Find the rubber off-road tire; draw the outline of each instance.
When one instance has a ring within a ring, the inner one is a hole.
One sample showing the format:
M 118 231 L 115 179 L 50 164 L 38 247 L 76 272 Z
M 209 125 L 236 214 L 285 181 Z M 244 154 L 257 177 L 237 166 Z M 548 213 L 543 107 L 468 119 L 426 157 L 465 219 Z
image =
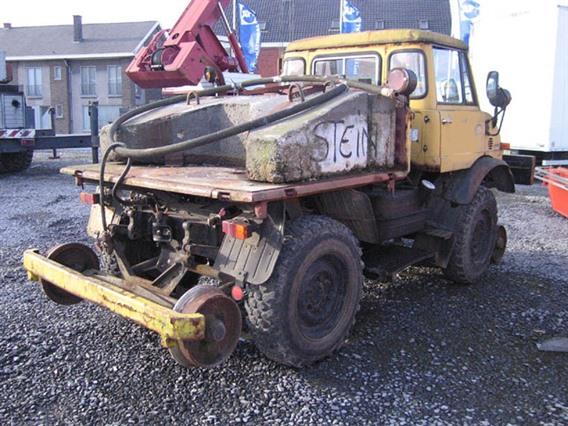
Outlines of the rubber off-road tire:
M 459 217 L 453 250 L 448 266 L 444 271 L 445 276 L 452 281 L 459 284 L 473 284 L 479 281 L 486 272 L 490 265 L 495 245 L 498 216 L 496 199 L 491 191 L 484 187 L 480 187 L 471 203 L 467 205 L 458 207 L 457 213 Z
M 257 346 L 268 358 L 286 365 L 299 368 L 327 357 L 343 345 L 354 323 L 362 293 L 363 271 L 359 242 L 347 227 L 329 218 L 321 216 L 305 216 L 287 224 L 283 248 L 272 276 L 265 284 L 258 286 L 249 286 L 245 303 L 248 327 Z
M 26 150 L 28 151 L 17 153 L 9 153 L 0 155 L 0 173 L 15 173 L 23 171 L 29 168 L 32 162 L 34 150 Z

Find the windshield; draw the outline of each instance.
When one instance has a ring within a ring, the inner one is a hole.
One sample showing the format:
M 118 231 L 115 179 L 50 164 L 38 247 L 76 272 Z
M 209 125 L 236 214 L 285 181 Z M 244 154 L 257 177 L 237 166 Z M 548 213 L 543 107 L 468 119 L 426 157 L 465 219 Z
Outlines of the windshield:
M 313 68 L 313 74 L 321 76 L 330 76 L 335 75 L 344 76 L 349 79 L 356 80 L 372 84 L 380 84 L 380 58 L 377 54 L 370 56 L 356 56 L 325 58 L 315 58 Z
M 306 71 L 305 62 L 303 59 L 288 59 L 284 61 L 283 71 L 283 75 L 288 76 L 292 76 L 305 75 Z

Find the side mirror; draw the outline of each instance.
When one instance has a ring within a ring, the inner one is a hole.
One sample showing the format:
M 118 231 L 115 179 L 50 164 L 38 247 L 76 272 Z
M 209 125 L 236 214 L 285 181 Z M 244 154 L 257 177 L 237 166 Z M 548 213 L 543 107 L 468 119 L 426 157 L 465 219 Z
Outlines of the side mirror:
M 496 71 L 491 71 L 488 75 L 486 88 L 487 92 L 487 96 L 490 102 L 494 107 L 499 108 L 505 109 L 509 105 L 512 100 L 512 97 L 509 91 L 501 88 L 499 84 L 499 73 Z

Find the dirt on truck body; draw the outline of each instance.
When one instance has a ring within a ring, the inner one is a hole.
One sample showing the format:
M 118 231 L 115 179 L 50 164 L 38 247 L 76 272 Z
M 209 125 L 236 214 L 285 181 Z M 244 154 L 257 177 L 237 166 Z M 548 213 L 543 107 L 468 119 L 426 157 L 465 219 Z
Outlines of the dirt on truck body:
M 498 223 L 497 206 L 491 187 L 513 193 L 514 185 L 509 167 L 501 160 L 498 118 L 510 101 L 510 94 L 499 87 L 497 72 L 488 77 L 488 95 L 497 109 L 494 117 L 480 111 L 463 43 L 442 35 L 412 31 L 389 31 L 303 41 L 291 45 L 285 57 L 285 76 L 203 90 L 176 97 L 130 112 L 102 132 L 106 151 L 101 168 L 92 166 L 69 167 L 62 171 L 75 177 L 79 185 L 98 185 L 98 190 L 80 195 L 83 201 L 93 205 L 88 233 L 96 239 L 100 260 L 90 248 L 74 244 L 57 247 L 44 257 L 35 251 L 26 252 L 24 262 L 32 279 L 40 280 L 48 296 L 57 303 L 74 304 L 86 298 L 161 334 L 162 343 L 182 366 L 212 367 L 224 361 L 234 350 L 244 324 L 261 351 L 270 358 L 296 368 L 320 360 L 340 348 L 348 336 L 358 310 L 364 276 L 385 279 L 418 262 L 440 267 L 453 282 L 469 284 L 479 281 L 492 262 L 499 262 L 506 250 L 506 230 Z M 218 285 L 200 285 L 200 276 L 216 278 Z

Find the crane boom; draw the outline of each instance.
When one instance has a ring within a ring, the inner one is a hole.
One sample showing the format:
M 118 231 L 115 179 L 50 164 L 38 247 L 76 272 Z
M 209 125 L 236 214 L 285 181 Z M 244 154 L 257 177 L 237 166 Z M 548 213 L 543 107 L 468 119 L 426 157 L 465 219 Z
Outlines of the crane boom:
M 206 67 L 213 67 L 221 77 L 223 71 L 248 73 L 248 68 L 241 48 L 234 33 L 229 24 L 223 9 L 228 6 L 230 0 L 192 0 L 171 30 L 162 30 L 155 35 L 150 43 L 139 52 L 126 70 L 126 74 L 139 86 L 143 88 L 156 88 L 173 87 L 198 84 L 202 77 Z M 221 17 L 228 34 L 229 41 L 236 57 L 231 57 L 221 43 L 212 28 Z

